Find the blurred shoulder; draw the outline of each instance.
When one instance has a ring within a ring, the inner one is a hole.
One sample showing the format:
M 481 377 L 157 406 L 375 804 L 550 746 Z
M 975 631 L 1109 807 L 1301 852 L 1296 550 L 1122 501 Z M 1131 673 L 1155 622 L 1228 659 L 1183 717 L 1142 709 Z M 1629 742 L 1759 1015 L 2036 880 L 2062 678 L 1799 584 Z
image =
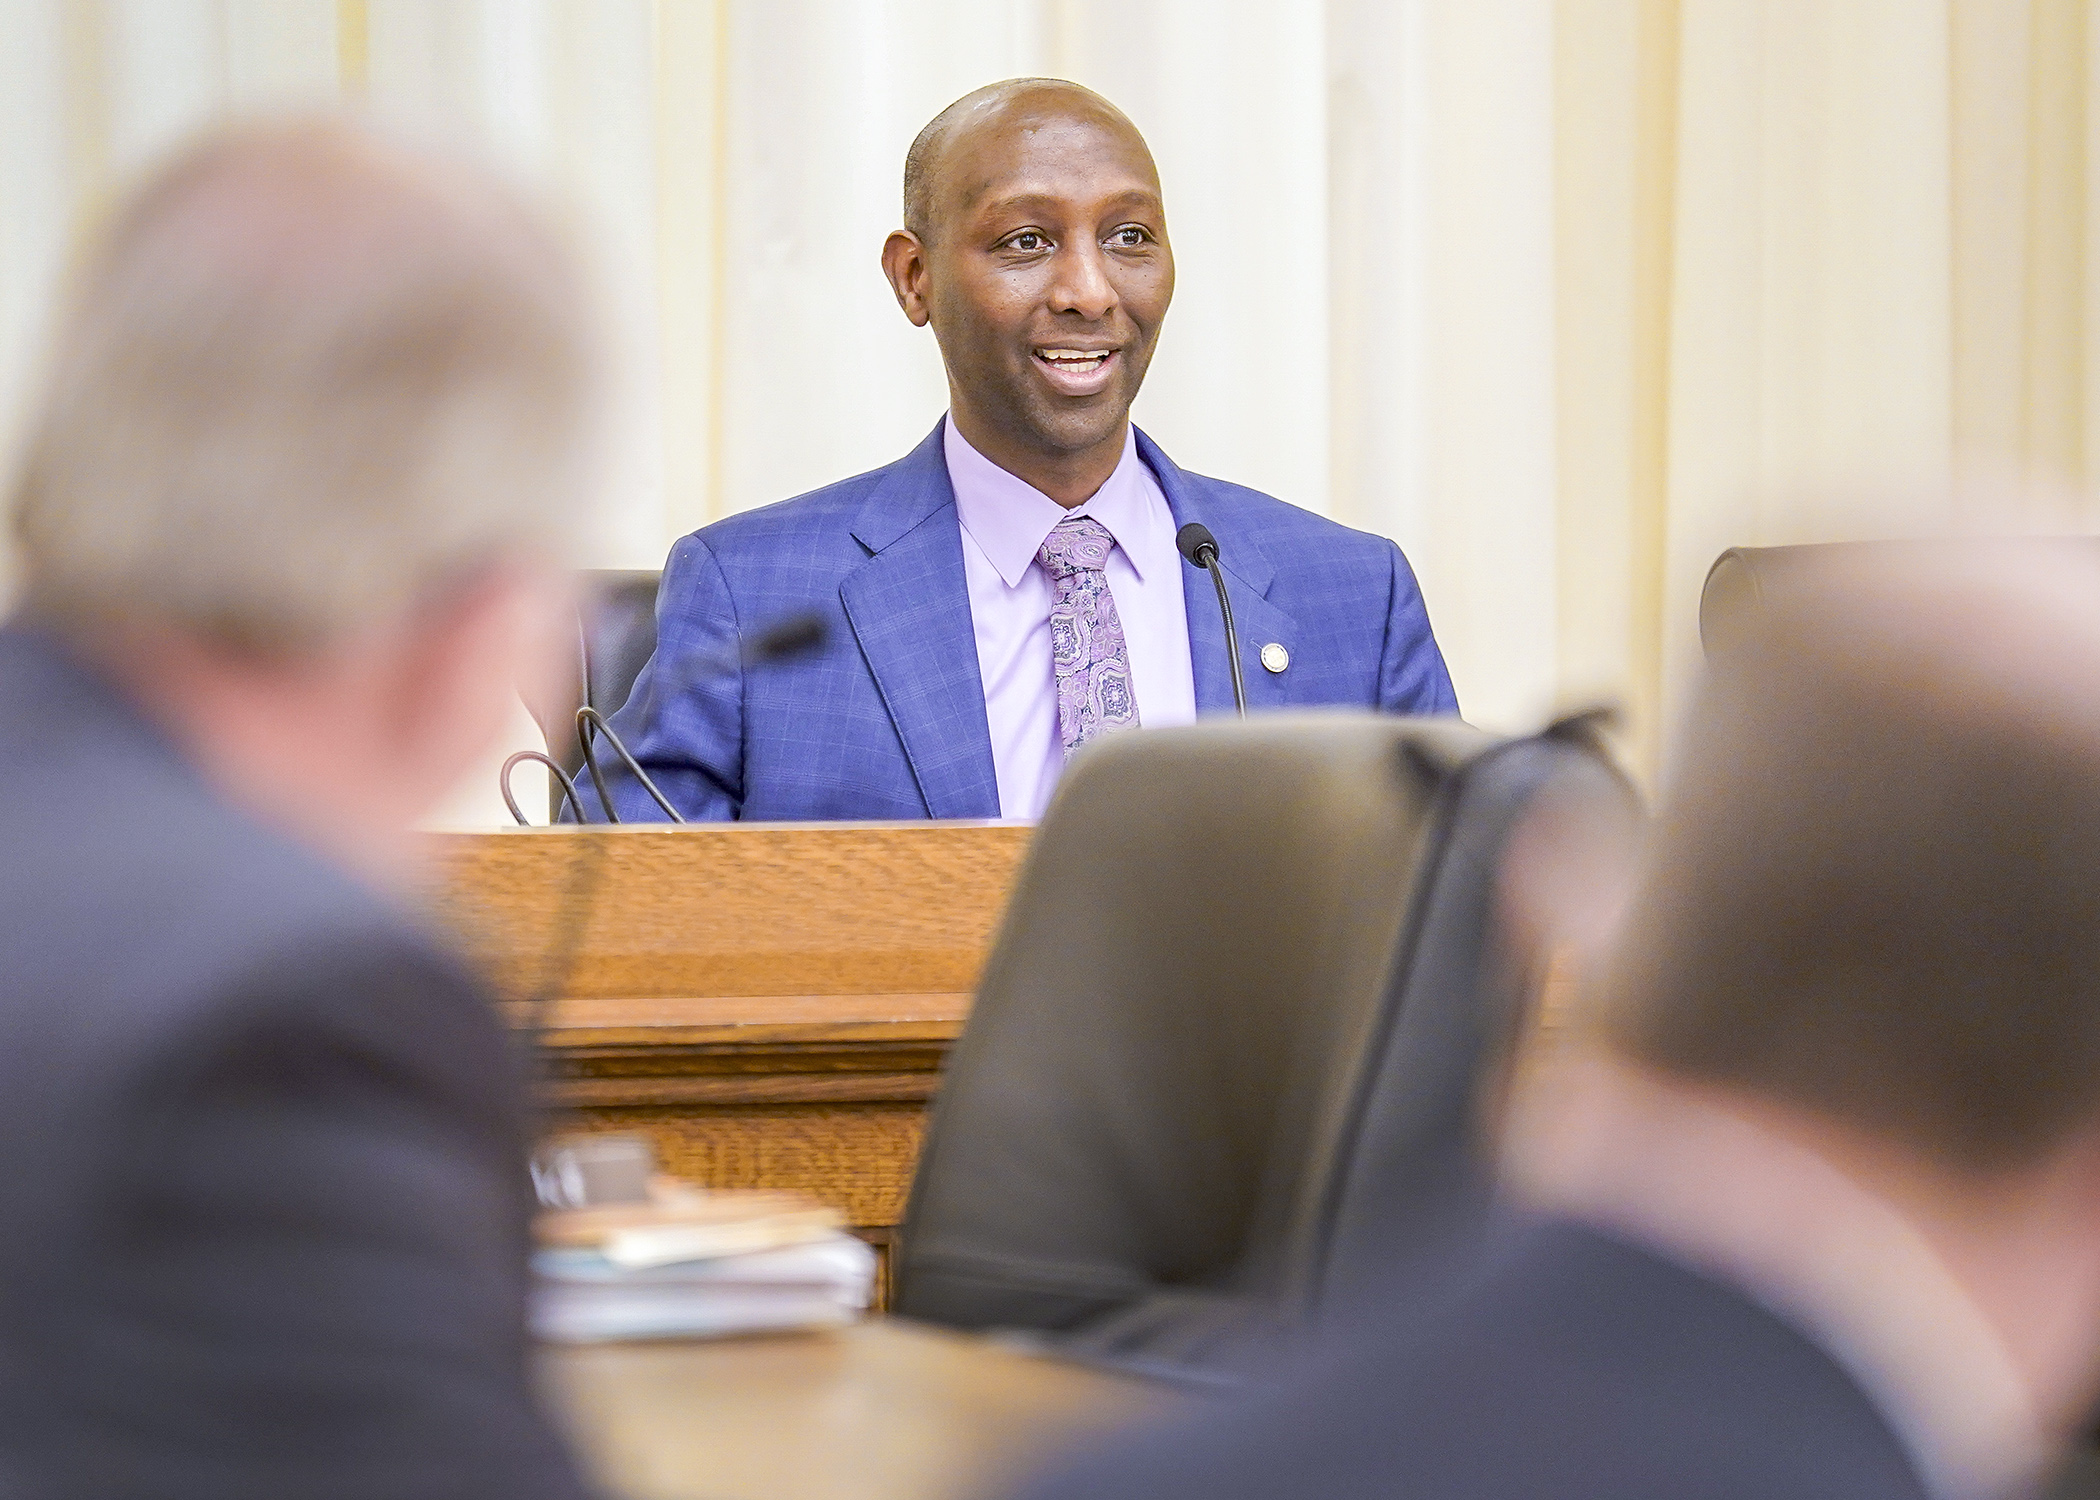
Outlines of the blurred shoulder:
M 202 799 L 157 799 L 155 822 L 128 827 L 100 820 L 83 829 L 64 855 L 46 854 L 43 889 L 12 892 L 20 965 L 36 969 L 29 989 L 51 995 L 70 991 L 74 1027 L 95 1029 L 105 1041 L 210 1023 L 206 1012 L 237 995 L 247 1009 L 284 995 L 297 1017 L 315 1021 L 331 1008 L 353 1019 L 371 1010 L 377 998 L 415 991 L 449 1006 L 397 1018 L 418 1034 L 454 1015 L 487 1011 L 478 987 L 440 942 L 405 910 L 319 857 L 229 808 Z M 55 921 L 61 903 L 70 920 Z
M 1550 1224 L 1504 1234 L 1393 1292 L 1394 1304 L 1351 1321 L 1344 1342 L 1296 1366 L 1278 1365 L 1271 1387 L 1143 1438 L 1028 1492 L 1030 1500 L 1247 1500 L 1281 1493 L 1366 1496 L 1390 1493 L 1393 1475 L 1407 1475 L 1410 1491 L 1458 1500 L 1536 1494 L 1608 1494 L 1628 1500 L 1664 1500 L 1695 1493 L 1721 1500 L 1925 1500 L 1925 1492 L 1897 1437 L 1864 1393 L 1820 1348 L 1736 1291 L 1635 1248 L 1576 1227 Z
M 310 1017 L 332 998 L 346 1016 L 368 1007 L 374 991 L 364 981 L 375 967 L 389 974 L 388 992 L 415 989 L 427 999 L 425 1019 L 405 1018 L 412 1034 L 432 1025 L 493 1025 L 476 984 L 409 911 L 309 849 L 229 803 L 111 689 L 52 650 L 27 647 L 18 639 L 4 643 L 24 671 L 0 689 L 0 720 L 32 694 L 34 735 L 11 747 L 16 800 L 9 858 L 0 869 L 0 1057 L 100 1055 L 114 1065 L 123 1049 L 209 1022 L 211 1008 L 244 991 L 253 1006 L 274 990 L 297 991 L 299 1013 Z

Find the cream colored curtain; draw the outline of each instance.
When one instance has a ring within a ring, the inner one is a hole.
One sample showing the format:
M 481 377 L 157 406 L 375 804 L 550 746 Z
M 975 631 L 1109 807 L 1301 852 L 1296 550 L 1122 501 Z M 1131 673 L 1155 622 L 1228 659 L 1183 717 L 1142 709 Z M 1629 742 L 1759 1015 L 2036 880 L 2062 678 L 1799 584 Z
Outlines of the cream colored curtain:
M 2093 181 L 2100 30 L 2083 0 L 1562 0 L 1555 43 L 1559 682 L 1621 684 L 1635 708 L 1635 759 L 1653 769 L 1669 714 L 1697 656 L 1696 602 L 1707 565 L 1722 546 L 1809 541 L 1948 522 L 1948 479 L 2087 484 L 2100 477 L 2100 345 L 2095 345 L 2100 236 L 2086 230 Z M 2074 503 L 2068 524 L 2092 530 L 2094 513 Z
M 1071 75 L 1116 98 L 1151 138 L 1165 179 L 1182 281 L 1138 417 L 1179 460 L 1398 538 L 1417 565 L 1469 717 L 1517 728 L 1561 704 L 1614 695 L 1630 705 L 1629 759 L 1650 775 L 1697 652 L 1695 602 L 1706 565 L 1723 545 L 1816 539 L 1943 518 L 1950 474 L 2011 472 L 2086 483 L 2100 462 L 2094 256 L 2086 229 L 2099 34 L 2088 0 L 310 0 L 0 0 L 0 418 L 20 409 L 66 241 L 120 182 L 189 130 L 228 112 L 340 99 L 472 137 L 568 198 L 593 243 L 633 353 L 632 451 L 589 563 L 651 566 L 685 529 L 896 458 L 930 426 L 946 400 L 932 341 L 898 317 L 876 267 L 908 138 L 942 104 L 980 82 L 1023 72 Z M 498 816 L 484 777 L 453 818 Z

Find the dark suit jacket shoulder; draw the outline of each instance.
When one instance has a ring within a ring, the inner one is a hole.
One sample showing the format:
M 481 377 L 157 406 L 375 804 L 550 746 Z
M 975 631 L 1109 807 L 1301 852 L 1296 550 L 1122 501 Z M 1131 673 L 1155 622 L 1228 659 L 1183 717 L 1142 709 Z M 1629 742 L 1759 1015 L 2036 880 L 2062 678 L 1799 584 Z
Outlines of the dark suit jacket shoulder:
M 1232 1500 L 1406 1496 L 1413 1500 L 1515 1500 L 1519 1497 L 1588 1497 L 1611 1500 L 1925 1500 L 1926 1491 L 1891 1427 L 1852 1378 L 1808 1338 L 1735 1290 L 1630 1244 L 1566 1222 L 1501 1231 L 1477 1264 L 1434 1274 L 1405 1292 L 1405 1305 L 1357 1329 L 1344 1352 L 1303 1371 L 1278 1391 L 1119 1448 L 1030 1491 L 1031 1500 Z
M 516 1058 L 484 998 L 450 960 L 375 895 L 226 805 L 113 693 L 35 633 L 0 629 L 0 747 L 16 770 L 9 860 L 0 869 L 0 1147 L 9 1163 L 9 1233 L 0 1236 L 0 1467 L 50 1495 L 576 1495 L 581 1489 L 531 1396 L 523 1318 L 530 1199 Z

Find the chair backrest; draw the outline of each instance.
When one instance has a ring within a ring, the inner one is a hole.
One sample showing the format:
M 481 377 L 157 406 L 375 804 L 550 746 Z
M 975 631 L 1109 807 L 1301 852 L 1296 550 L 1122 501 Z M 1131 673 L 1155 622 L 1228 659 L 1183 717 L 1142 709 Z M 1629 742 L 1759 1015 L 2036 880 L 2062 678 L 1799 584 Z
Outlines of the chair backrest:
M 1852 548 L 1867 544 L 1830 543 L 1772 547 L 1732 547 L 1723 551 L 1712 564 L 1702 588 L 1699 607 L 1699 626 L 1703 651 L 1709 656 L 1723 649 L 1754 620 L 1771 592 L 1780 585 L 1786 573 L 1801 562 L 1826 554 L 1829 547 Z
M 1487 1055 L 1513 1032 L 1509 1017 L 1475 1014 L 1455 944 L 1481 941 L 1447 869 L 1453 850 L 1479 863 L 1482 843 L 1453 833 L 1465 770 L 1501 743 L 1454 721 L 1307 714 L 1106 739 L 1071 767 L 1024 867 L 965 1034 L 950 1061 L 900 1240 L 898 1311 L 959 1326 L 1032 1328 L 1096 1355 L 1187 1367 L 1228 1360 L 1251 1333 L 1298 1324 L 1316 1306 L 1341 1248 L 1356 1261 L 1381 1260 L 1394 1218 L 1388 1204 L 1417 1154 L 1436 1159 L 1421 1181 L 1471 1162 L 1472 1112 Z M 1477 800 L 1518 800 L 1542 772 L 1513 760 Z M 1392 1082 L 1391 1056 L 1437 1097 L 1425 1101 Z M 1372 1125 L 1390 1133 L 1391 1145 L 1366 1143 Z
M 1439 806 L 1389 981 L 1386 1036 L 1377 1044 L 1345 1158 L 1333 1180 L 1333 1214 L 1324 1218 L 1318 1309 L 1346 1308 L 1362 1293 L 1387 1286 L 1397 1264 L 1438 1253 L 1479 1226 L 1489 1207 L 1493 1179 L 1482 1131 L 1554 965 L 1553 934 L 1511 913 L 1510 860 L 1519 835 L 1537 818 L 1552 839 L 1589 841 L 1600 858 L 1576 860 L 1583 869 L 1628 870 L 1638 846 L 1642 800 L 1599 743 L 1595 719 L 1578 715 L 1532 737 L 1504 740 L 1439 768 Z
M 1804 564 L 1834 557 L 1865 557 L 1950 544 L 1929 540 L 1873 540 L 1769 547 L 1730 547 L 1715 558 L 1703 586 L 1699 607 L 1699 626 L 1703 651 L 1709 656 L 1726 649 L 1786 585 L 1790 575 Z M 2100 555 L 2100 538 L 2076 536 L 2055 538 L 2006 538 L 2001 541 L 1965 539 L 1952 544 L 1970 551 L 1979 545 L 2016 547 L 2038 545 L 2078 547 L 2091 555 Z
M 574 778 L 582 769 L 583 755 L 575 724 L 576 711 L 587 704 L 609 717 L 624 705 L 640 672 L 654 653 L 656 642 L 655 605 L 661 574 L 656 570 L 584 570 L 579 575 L 577 664 L 544 700 L 527 703 L 546 740 L 548 754 Z M 559 818 L 561 794 L 557 785 L 550 790 L 551 812 Z

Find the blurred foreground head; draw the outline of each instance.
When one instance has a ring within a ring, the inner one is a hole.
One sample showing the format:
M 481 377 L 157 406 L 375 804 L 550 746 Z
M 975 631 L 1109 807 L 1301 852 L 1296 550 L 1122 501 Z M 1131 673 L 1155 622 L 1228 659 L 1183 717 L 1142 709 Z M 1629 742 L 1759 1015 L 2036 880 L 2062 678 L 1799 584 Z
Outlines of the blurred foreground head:
M 1615 964 L 1605 1025 L 1624 1050 L 1662 1070 L 1762 1094 L 1886 1139 L 1956 1171 L 1986 1173 L 2023 1168 L 2100 1124 L 2100 565 L 2043 544 L 2012 544 L 1963 557 L 1931 549 L 1870 562 L 1834 562 L 1804 580 L 1715 664 L 1681 746 L 1679 783 L 1658 824 L 1656 845 Z
M 1601 1048 L 1575 1048 L 1518 1112 L 1508 1175 L 1520 1197 L 1654 1242 L 1787 1311 L 1875 1391 L 1957 1493 L 1988 1493 L 2034 1473 L 2100 1394 L 2100 564 L 2059 546 L 2019 543 L 1958 550 L 1937 544 L 1807 569 L 1713 662 L 1680 746 L 1677 775 L 1596 997 Z
M 538 210 L 474 165 L 414 150 L 340 120 L 248 125 L 203 141 L 159 173 L 123 204 L 82 262 L 11 501 L 29 619 L 92 655 L 209 764 L 267 797 L 275 760 L 306 764 L 322 786 L 366 763 L 387 764 L 391 788 L 349 786 L 345 815 L 404 822 L 458 776 L 495 730 L 533 646 L 543 644 L 553 577 L 596 481 L 600 357 L 582 276 L 566 242 Z

